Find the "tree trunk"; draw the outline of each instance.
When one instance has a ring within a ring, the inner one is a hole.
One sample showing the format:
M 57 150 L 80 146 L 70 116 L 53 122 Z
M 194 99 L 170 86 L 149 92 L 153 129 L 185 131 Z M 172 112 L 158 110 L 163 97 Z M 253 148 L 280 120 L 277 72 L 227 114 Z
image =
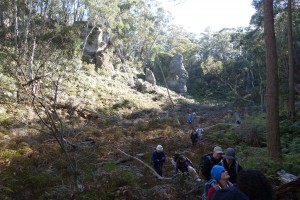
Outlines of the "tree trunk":
M 278 94 L 279 96 L 278 89 L 278 67 L 277 60 L 276 43 L 274 27 L 273 6 L 273 0 L 264 0 L 264 28 L 266 52 L 266 85 L 266 100 L 267 122 L 267 148 L 268 156 L 272 158 L 279 158 L 280 154 L 280 147 L 279 126 L 279 101 Z
M 295 112 L 295 105 L 294 100 L 295 96 L 294 85 L 294 71 L 293 52 L 293 38 L 292 29 L 293 31 L 292 22 L 292 11 L 291 0 L 288 0 L 288 49 L 289 67 L 289 86 L 288 105 L 288 119 L 292 121 L 294 120 Z
M 15 52 L 16 56 L 18 55 L 19 51 L 19 43 L 18 45 L 19 39 L 18 41 L 19 37 L 19 33 L 18 20 L 18 1 L 16 0 L 14 0 L 14 9 L 13 13 L 14 25 L 14 30 L 15 36 L 14 34 L 15 39 L 14 37 L 15 41 Z

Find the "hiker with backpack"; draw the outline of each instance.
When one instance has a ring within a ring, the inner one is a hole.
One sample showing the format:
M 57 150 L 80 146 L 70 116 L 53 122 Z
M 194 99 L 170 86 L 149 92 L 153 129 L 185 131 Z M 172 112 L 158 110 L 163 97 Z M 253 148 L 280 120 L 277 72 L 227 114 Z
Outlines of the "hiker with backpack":
M 213 166 L 218 164 L 221 161 L 223 152 L 222 148 L 220 146 L 215 146 L 212 153 L 209 153 L 202 156 L 200 161 L 199 168 L 199 172 L 201 172 L 206 181 L 209 181 L 211 178 L 211 170 Z
M 211 180 L 207 181 L 205 184 L 204 191 L 202 196 L 202 200 L 210 200 L 210 199 L 214 194 L 217 190 L 232 188 L 233 186 L 233 185 L 229 180 L 230 177 L 224 167 L 219 165 L 214 165 L 211 171 Z
M 165 153 L 164 153 L 162 145 L 157 145 L 156 149 L 153 151 L 152 156 L 151 158 L 154 170 L 161 176 L 162 176 L 162 170 L 164 161 L 165 163 L 166 158 Z
M 219 165 L 221 165 L 227 170 L 230 177 L 230 182 L 234 184 L 236 183 L 238 173 L 242 170 L 242 168 L 238 163 L 236 159 L 237 159 L 235 155 L 235 149 L 233 148 L 227 148 L 224 155 L 222 155 L 223 159 L 220 161 Z
M 194 169 L 192 161 L 183 155 L 180 155 L 177 160 L 176 165 L 175 173 L 174 177 L 177 176 L 177 175 L 179 171 L 183 173 L 187 173 L 196 181 L 201 181 L 201 180 L 198 175 L 195 169 Z
M 193 127 L 190 137 L 193 147 L 194 146 L 197 144 L 198 140 L 198 136 L 195 128 Z
M 196 129 L 193 127 L 190 138 L 191 138 L 192 144 L 194 146 L 198 143 L 200 143 L 201 142 L 204 130 L 203 128 L 198 128 Z
M 195 113 L 190 112 L 187 116 L 186 120 L 188 124 L 193 124 L 194 118 Z

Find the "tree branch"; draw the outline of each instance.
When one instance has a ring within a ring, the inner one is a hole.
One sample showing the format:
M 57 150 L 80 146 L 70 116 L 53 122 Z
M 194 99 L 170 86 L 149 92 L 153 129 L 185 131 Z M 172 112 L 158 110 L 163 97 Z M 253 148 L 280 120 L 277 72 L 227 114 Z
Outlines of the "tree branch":
M 173 178 L 164 177 L 160 176 L 153 168 L 138 158 L 135 157 L 130 155 L 119 149 L 117 149 L 118 151 L 125 155 L 138 161 L 144 165 L 151 170 L 151 171 L 158 179 L 165 180 L 170 180 Z

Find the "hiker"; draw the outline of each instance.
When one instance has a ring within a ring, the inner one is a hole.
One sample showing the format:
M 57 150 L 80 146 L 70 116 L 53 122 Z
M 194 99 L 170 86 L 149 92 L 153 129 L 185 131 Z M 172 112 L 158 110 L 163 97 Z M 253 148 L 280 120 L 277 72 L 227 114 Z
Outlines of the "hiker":
M 239 172 L 237 179 L 237 183 L 236 185 L 239 190 L 244 193 L 249 197 L 249 200 L 271 200 L 275 199 L 274 193 L 273 190 L 271 183 L 268 179 L 263 173 L 258 170 L 254 169 L 246 169 L 248 170 L 243 170 Z
M 231 188 L 218 190 L 211 196 L 210 200 L 249 200 L 249 197 L 248 199 L 247 195 L 240 191 L 235 187 L 229 187 Z
M 223 159 L 220 161 L 219 165 L 221 165 L 227 170 L 230 177 L 230 182 L 234 184 L 236 183 L 237 176 L 238 174 L 242 169 L 242 168 L 238 163 L 236 159 L 237 159 L 235 155 L 235 149 L 233 148 L 227 148 L 225 151 L 224 155 L 222 155 Z
M 211 175 L 210 173 L 213 166 L 218 164 L 221 161 L 223 152 L 222 148 L 219 146 L 214 147 L 214 148 L 212 153 L 205 154 L 205 155 L 201 157 L 201 160 L 199 166 L 199 174 L 201 170 L 201 172 L 206 181 L 208 181 L 211 179 Z
M 206 197 L 207 200 L 209 200 L 216 191 L 222 189 L 227 189 L 233 187 L 233 184 L 229 181 L 230 175 L 229 177 L 228 173 L 223 166 L 215 165 L 214 165 L 211 171 L 211 176 L 212 180 L 209 181 L 210 186 L 206 194 L 206 190 L 203 195 L 207 194 Z M 205 190 L 207 189 L 207 184 L 209 183 L 205 183 Z
M 178 174 L 178 170 L 179 171 L 183 173 L 188 173 L 193 179 L 197 181 L 201 181 L 201 180 L 198 175 L 192 164 L 191 160 L 184 156 L 185 155 L 180 155 L 177 160 L 176 165 L 175 173 L 174 177 Z
M 189 113 L 187 117 L 187 122 L 188 124 L 192 124 L 193 122 L 193 117 L 194 119 L 193 114 L 194 113 Z
M 193 147 L 194 146 L 197 144 L 198 140 L 198 136 L 195 128 L 193 126 L 192 131 L 190 137 Z
M 171 161 L 172 164 L 176 171 L 176 167 L 178 159 L 181 154 L 179 153 L 175 153 L 172 160 Z
M 162 170 L 164 161 L 165 163 L 166 158 L 165 153 L 164 153 L 162 145 L 157 145 L 156 149 L 153 151 L 151 159 L 152 159 L 153 168 L 154 168 L 157 173 L 161 176 L 162 176 Z
M 193 128 L 191 134 L 190 139 L 191 137 L 192 145 L 194 146 L 198 143 L 200 143 L 201 142 L 204 130 L 203 128 L 196 128 L 198 129 Z

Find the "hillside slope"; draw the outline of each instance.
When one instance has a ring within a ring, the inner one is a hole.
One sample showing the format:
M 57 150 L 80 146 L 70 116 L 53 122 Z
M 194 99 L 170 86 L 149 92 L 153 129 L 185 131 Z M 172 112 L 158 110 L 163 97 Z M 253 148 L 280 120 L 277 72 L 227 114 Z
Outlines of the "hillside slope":
M 100 75 L 88 65 L 76 71 L 73 75 L 69 75 L 67 80 L 61 82 L 55 109 L 58 114 L 58 120 L 63 121 L 65 131 L 63 135 L 67 152 L 67 156 L 61 152 L 61 148 L 52 135 L 38 131 L 44 129 L 43 124 L 30 104 L 22 103 L 7 102 L 1 105 L 1 152 L 0 156 L 1 180 L 1 198 L 18 199 L 71 199 L 73 195 L 91 199 L 111 199 L 122 198 L 127 195 L 123 188 L 134 193 L 130 199 L 137 195 L 137 198 L 156 199 L 156 195 L 161 195 L 159 191 L 153 197 L 152 190 L 158 190 L 155 176 L 151 174 L 151 170 L 120 153 L 119 149 L 131 155 L 141 154 L 144 162 L 149 164 L 152 150 L 158 143 L 164 145 L 169 160 L 176 151 L 184 151 L 189 142 L 186 131 L 190 129 L 184 121 L 188 110 L 195 110 L 202 107 L 194 100 L 185 98 L 158 86 L 153 86 L 135 78 L 127 78 L 137 74 L 116 74 L 112 79 Z M 169 162 L 166 166 L 166 175 L 171 176 L 171 167 Z M 76 168 L 70 169 L 71 163 L 76 163 Z M 72 173 L 76 174 L 77 182 L 74 182 Z M 174 186 L 163 186 L 172 191 Z M 142 87 L 146 87 L 147 91 L 141 92 Z M 146 187 L 145 194 L 140 193 Z M 77 193 L 79 187 L 81 193 Z M 67 157 L 73 159 L 68 161 Z M 165 184 L 163 181 L 158 184 Z

